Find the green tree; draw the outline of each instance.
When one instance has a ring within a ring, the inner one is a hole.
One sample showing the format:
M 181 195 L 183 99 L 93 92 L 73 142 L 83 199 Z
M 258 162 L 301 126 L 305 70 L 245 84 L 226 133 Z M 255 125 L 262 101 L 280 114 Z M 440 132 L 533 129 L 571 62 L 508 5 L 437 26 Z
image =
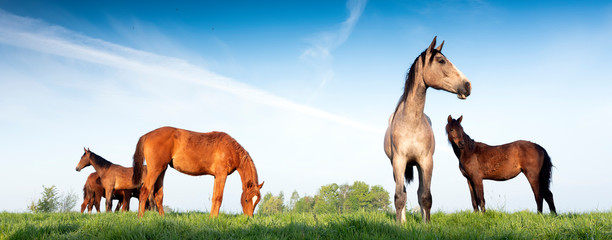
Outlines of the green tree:
M 369 193 L 369 186 L 365 182 L 359 181 L 355 181 L 350 187 L 349 191 L 348 196 L 344 204 L 344 208 L 349 212 L 359 211 L 360 209 L 369 210 L 371 205 Z
M 389 211 L 390 201 L 389 193 L 383 187 L 379 185 L 371 187 L 363 181 L 355 181 L 352 185 L 346 184 L 338 185 L 334 183 L 322 186 L 314 197 L 306 196 L 300 198 L 298 192 L 294 191 L 291 198 L 289 209 L 294 212 L 301 213 L 314 211 L 317 213 L 349 213 L 361 210 L 370 211 Z
M 389 193 L 382 186 L 378 185 L 371 187 L 370 194 L 370 198 L 372 209 L 375 210 L 389 211 L 391 202 L 390 200 Z
M 299 213 L 308 213 L 313 211 L 315 202 L 313 197 L 308 196 L 304 196 L 304 197 L 297 200 L 294 208 L 293 211 Z
M 59 209 L 57 209 L 61 212 L 68 212 L 70 211 L 77 205 L 78 197 L 76 193 L 72 191 L 71 191 L 63 193 L 60 198 L 59 196 L 59 201 L 58 205 Z
M 297 202 L 300 198 L 298 193 L 295 189 L 291 196 L 288 208 L 288 210 L 293 211 Z
M 272 214 L 281 213 L 284 211 L 284 195 L 282 191 L 281 191 L 279 195 L 280 196 L 275 196 L 271 193 L 269 192 L 265 194 L 263 199 L 261 203 L 259 204 L 259 208 L 258 212 L 259 214 L 268 215 Z
M 319 190 L 318 194 L 315 196 L 315 200 L 314 209 L 317 213 L 335 213 L 339 212 L 339 196 L 338 192 L 339 186 L 334 183 L 328 185 L 322 186 Z
M 28 209 L 35 213 L 48 212 L 53 212 L 57 210 L 60 206 L 59 196 L 57 188 L 53 185 L 50 187 L 45 187 L 43 184 L 43 191 L 42 196 L 35 205 L 33 200 L 30 205 Z
M 346 204 L 347 202 L 347 200 L 350 194 L 350 185 L 349 185 L 345 183 L 345 184 L 340 185 L 338 191 L 339 203 L 340 209 L 342 213 L 349 212 L 348 204 Z

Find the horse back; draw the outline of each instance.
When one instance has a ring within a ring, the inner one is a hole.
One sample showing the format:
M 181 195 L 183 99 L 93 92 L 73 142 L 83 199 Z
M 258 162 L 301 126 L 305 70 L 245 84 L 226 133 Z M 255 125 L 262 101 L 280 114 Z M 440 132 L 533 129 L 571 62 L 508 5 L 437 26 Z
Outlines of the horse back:
M 230 136 L 223 132 L 210 132 L 204 133 L 169 127 L 164 127 L 149 133 L 146 136 L 145 148 L 152 149 L 144 154 L 156 154 L 155 158 L 166 164 L 171 164 L 171 166 L 181 172 L 191 175 L 214 174 L 219 171 L 224 171 L 233 172 L 239 165 L 243 148 Z M 145 155 L 148 165 L 151 157 Z

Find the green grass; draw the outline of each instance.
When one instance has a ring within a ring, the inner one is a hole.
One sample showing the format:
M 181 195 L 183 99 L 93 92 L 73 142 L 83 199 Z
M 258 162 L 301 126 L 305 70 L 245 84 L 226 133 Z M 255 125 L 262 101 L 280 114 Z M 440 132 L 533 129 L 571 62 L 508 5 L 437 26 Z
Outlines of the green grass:
M 76 213 L 55 213 L 41 214 L 19 213 L 0 213 L 0 239 L 397 239 L 401 238 L 418 239 L 612 239 L 612 212 L 570 213 L 557 216 L 544 215 L 527 212 L 506 213 L 494 211 L 490 211 L 485 214 L 478 214 L 470 212 L 446 213 L 436 213 L 432 215 L 430 224 L 422 224 L 418 215 L 408 215 L 407 224 L 397 225 L 393 214 L 378 212 L 363 212 L 352 214 L 296 214 L 290 213 L 248 218 L 241 215 L 221 215 L 217 218 L 209 218 L 208 213 L 171 213 L 162 218 L 153 212 L 149 212 L 141 219 L 137 219 L 135 213 L 84 214 Z

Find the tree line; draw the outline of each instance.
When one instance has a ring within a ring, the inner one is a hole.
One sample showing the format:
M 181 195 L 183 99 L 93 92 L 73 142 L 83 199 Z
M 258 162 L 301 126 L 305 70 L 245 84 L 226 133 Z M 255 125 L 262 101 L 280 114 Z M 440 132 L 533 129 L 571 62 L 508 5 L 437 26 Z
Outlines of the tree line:
M 339 185 L 335 183 L 325 185 L 319 188 L 316 195 L 312 196 L 305 195 L 301 198 L 297 191 L 293 192 L 287 205 L 285 202 L 284 195 L 282 191 L 276 196 L 269 192 L 265 194 L 259 206 L 258 213 L 266 215 L 286 212 L 307 213 L 311 212 L 320 213 L 349 213 L 359 211 L 390 211 L 390 199 L 389 194 L 381 185 L 370 186 L 364 182 L 360 181 L 355 181 L 352 185 L 346 184 Z

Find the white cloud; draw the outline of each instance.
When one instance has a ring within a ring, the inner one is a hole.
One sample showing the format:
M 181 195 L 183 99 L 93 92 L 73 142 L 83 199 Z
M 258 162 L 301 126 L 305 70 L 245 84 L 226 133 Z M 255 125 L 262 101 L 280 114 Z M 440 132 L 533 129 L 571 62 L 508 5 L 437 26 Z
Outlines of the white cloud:
M 58 26 L 50 25 L 41 21 L 17 16 L 4 12 L 0 12 L 0 43 L 45 53 L 107 66 L 119 69 L 124 69 L 187 82 L 222 91 L 262 104 L 286 110 L 293 111 L 373 133 L 379 133 L 381 130 L 369 125 L 324 111 L 307 105 L 297 103 L 262 90 L 209 71 L 180 59 L 162 56 L 121 46 L 97 39 L 87 37 Z M 351 16 L 346 22 L 346 28 L 352 28 L 356 19 L 353 12 L 358 10 L 351 10 Z
M 349 11 L 349 17 L 343 22 L 342 22 L 337 30 L 332 32 L 323 32 L 318 34 L 315 38 L 311 39 L 312 45 L 307 49 L 303 51 L 299 58 L 301 60 L 311 62 L 315 67 L 319 73 L 320 82 L 319 89 L 323 87 L 329 80 L 333 79 L 334 75 L 333 69 L 331 67 L 331 62 L 333 58 L 331 52 L 345 42 L 353 31 L 355 25 L 359 19 L 366 5 L 367 0 L 349 0 L 346 4 Z
M 312 58 L 322 60 L 331 58 L 331 51 L 341 45 L 347 40 L 360 17 L 366 5 L 367 0 L 349 0 L 347 3 L 347 7 L 349 11 L 349 16 L 345 21 L 341 23 L 339 29 L 333 32 L 324 32 L 319 34 L 318 37 L 312 40 L 312 46 L 304 51 L 300 57 L 300 59 Z

